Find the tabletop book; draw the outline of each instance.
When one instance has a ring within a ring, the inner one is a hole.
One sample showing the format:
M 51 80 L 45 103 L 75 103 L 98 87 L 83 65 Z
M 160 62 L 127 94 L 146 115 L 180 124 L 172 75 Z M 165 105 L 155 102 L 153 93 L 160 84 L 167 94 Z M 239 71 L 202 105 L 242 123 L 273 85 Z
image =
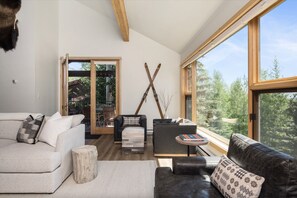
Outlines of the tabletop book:
M 179 137 L 184 141 L 205 141 L 205 138 L 198 134 L 180 134 Z

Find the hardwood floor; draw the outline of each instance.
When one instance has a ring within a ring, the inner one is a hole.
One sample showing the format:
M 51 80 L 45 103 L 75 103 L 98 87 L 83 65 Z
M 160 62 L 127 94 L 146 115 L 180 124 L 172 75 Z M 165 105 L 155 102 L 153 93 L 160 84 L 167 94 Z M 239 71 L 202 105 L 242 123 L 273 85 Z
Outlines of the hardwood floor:
M 121 143 L 115 144 L 113 140 L 113 135 L 102 135 L 101 137 L 96 140 L 87 140 L 86 143 L 87 144 L 96 146 L 98 151 L 98 160 L 157 160 L 157 159 L 153 154 L 152 135 L 148 135 L 147 138 L 147 143 L 145 144 L 144 153 L 140 154 L 133 153 L 129 152 L 123 152 L 121 146 L 123 145 L 119 144 Z

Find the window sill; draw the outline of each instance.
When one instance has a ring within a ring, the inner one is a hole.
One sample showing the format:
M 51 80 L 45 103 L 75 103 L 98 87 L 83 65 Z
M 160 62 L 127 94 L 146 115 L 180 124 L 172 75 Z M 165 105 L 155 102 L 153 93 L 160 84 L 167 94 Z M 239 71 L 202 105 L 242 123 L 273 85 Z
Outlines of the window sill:
M 213 134 L 208 132 L 204 130 L 202 132 L 201 128 L 198 127 L 197 132 L 208 139 L 209 143 L 208 144 L 204 146 L 200 146 L 206 153 L 212 156 L 220 156 L 227 153 L 229 142 L 226 138 L 220 137 L 219 138 L 214 136 Z M 216 136 L 218 136 L 217 134 Z

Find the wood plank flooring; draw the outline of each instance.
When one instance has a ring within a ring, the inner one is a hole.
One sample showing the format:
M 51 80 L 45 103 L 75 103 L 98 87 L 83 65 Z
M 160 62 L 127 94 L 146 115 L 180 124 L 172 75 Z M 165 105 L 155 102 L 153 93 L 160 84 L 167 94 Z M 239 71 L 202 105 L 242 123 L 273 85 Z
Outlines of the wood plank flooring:
M 113 135 L 102 135 L 101 137 L 96 140 L 88 140 L 87 139 L 86 144 L 94 145 L 97 147 L 98 153 L 98 160 L 157 160 L 157 159 L 153 154 L 152 135 L 148 135 L 147 138 L 147 143 L 145 144 L 144 153 L 140 154 L 133 153 L 129 152 L 123 152 L 121 146 L 123 145 L 119 144 L 121 143 L 115 144 L 113 140 Z

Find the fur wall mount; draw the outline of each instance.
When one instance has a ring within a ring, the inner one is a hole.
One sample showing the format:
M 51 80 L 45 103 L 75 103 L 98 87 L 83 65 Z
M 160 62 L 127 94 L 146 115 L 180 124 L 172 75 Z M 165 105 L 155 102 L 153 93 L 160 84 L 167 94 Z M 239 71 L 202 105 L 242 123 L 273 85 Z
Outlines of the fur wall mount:
M 16 14 L 20 9 L 21 7 L 21 0 L 0 0 L 0 48 L 3 48 L 5 52 L 14 49 L 16 46 L 17 41 L 19 33 L 17 25 Z

